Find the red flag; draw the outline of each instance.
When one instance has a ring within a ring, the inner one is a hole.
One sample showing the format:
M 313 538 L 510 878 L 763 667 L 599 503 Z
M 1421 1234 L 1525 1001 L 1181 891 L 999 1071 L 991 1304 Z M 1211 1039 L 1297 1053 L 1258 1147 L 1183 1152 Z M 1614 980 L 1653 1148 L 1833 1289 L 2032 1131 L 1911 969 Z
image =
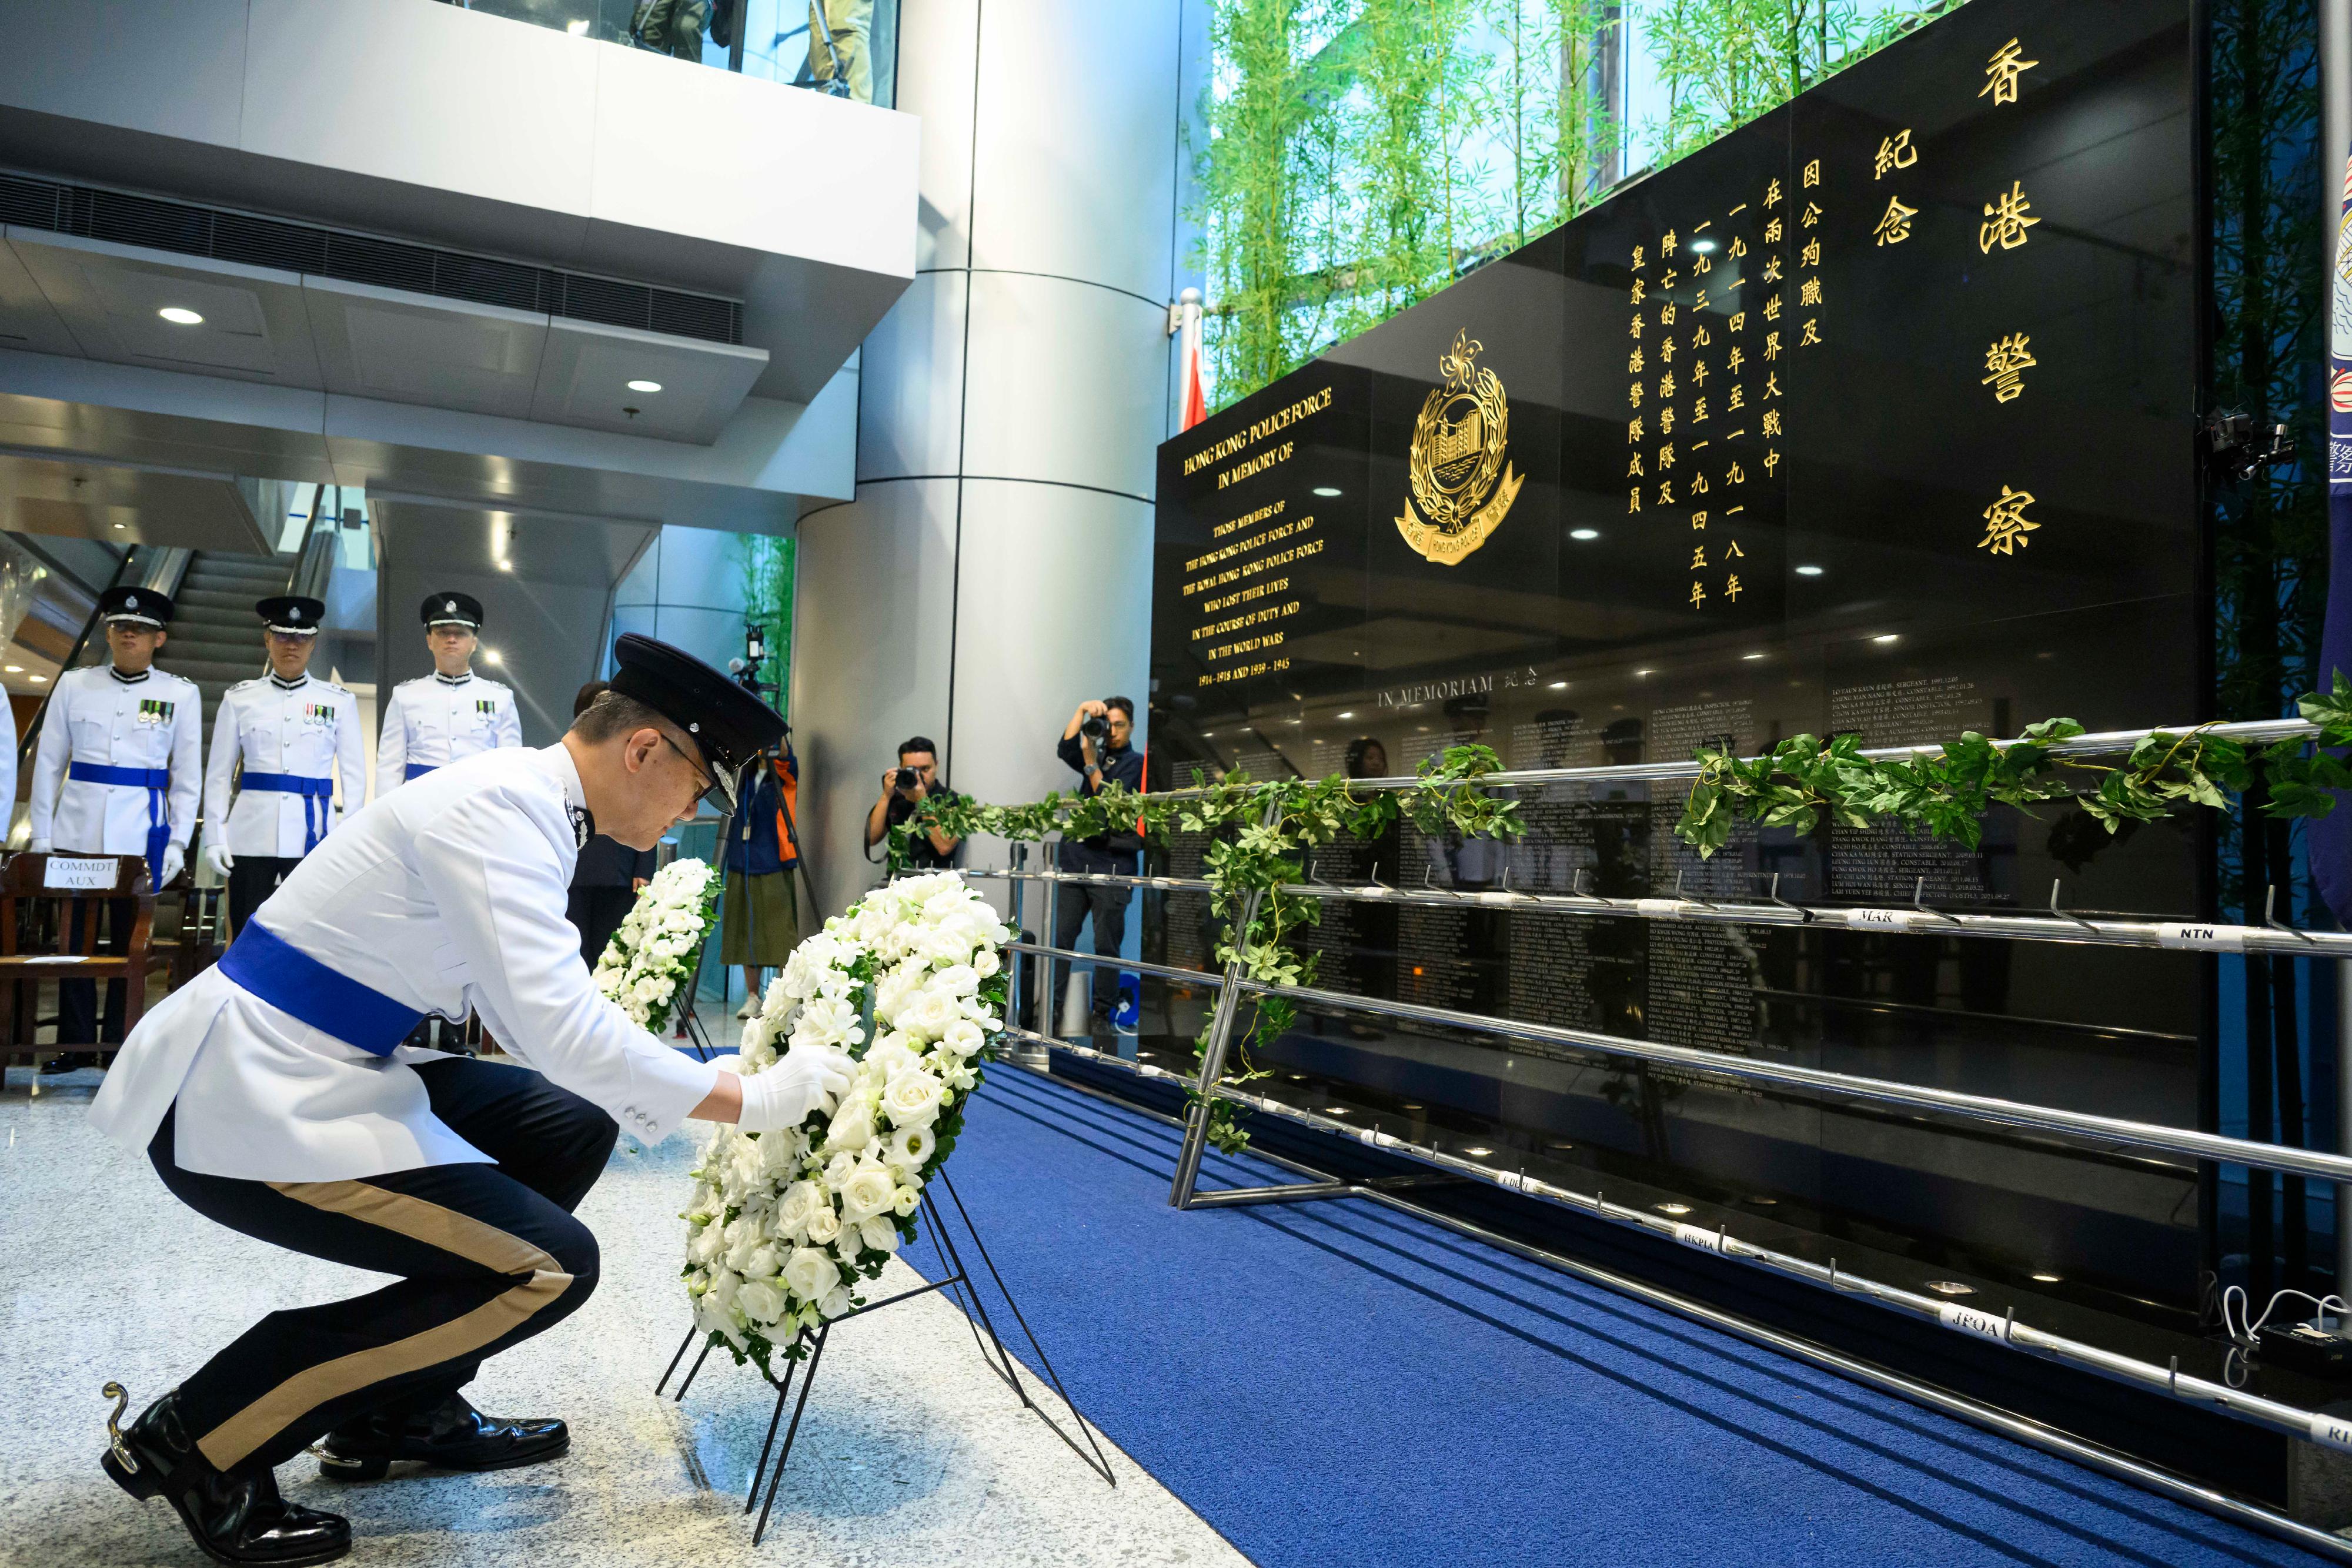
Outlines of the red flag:
M 1207 413 L 1202 360 L 1202 308 L 1198 290 L 1188 288 L 1181 295 L 1180 321 L 1182 388 L 1180 430 L 1188 430 L 1205 420 Z

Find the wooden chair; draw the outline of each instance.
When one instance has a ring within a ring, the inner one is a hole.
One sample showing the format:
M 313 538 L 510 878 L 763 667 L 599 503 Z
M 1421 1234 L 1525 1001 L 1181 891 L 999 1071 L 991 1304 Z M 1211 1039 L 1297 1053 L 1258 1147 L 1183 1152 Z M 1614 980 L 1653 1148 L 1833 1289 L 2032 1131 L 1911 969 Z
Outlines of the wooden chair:
M 25 1056 L 37 1062 L 43 1052 L 71 1049 L 108 1056 L 120 1050 L 121 1040 L 76 1047 L 36 1046 L 38 988 L 45 982 L 67 979 L 126 981 L 125 1036 L 144 1013 L 149 976 L 167 973 L 170 958 L 155 950 L 152 942 L 155 904 L 143 859 L 136 855 L 105 856 L 23 852 L 11 857 L 0 871 L 0 983 L 8 992 L 5 1007 L 0 1007 L 0 1066 Z M 134 899 L 134 917 L 126 952 L 118 955 L 95 953 L 100 900 Z M 50 886 L 74 871 L 89 872 L 93 862 L 111 862 L 112 879 L 102 885 Z M 67 954 L 79 900 L 79 956 Z

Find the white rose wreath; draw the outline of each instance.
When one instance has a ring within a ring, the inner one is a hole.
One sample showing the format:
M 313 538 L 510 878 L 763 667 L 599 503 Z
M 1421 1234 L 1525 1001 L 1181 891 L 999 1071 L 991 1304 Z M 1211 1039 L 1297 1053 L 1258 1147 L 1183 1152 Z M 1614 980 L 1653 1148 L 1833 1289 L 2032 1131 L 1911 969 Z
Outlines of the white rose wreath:
M 662 868 L 647 883 L 596 963 L 592 976 L 599 991 L 617 1005 L 640 1027 L 656 1035 L 669 1019 L 683 988 L 691 982 L 719 891 L 719 881 L 707 862 L 681 858 Z
M 961 1109 L 1001 1032 L 1007 988 L 999 952 L 1011 935 L 992 908 L 952 871 L 892 882 L 799 944 L 743 1036 L 740 1071 L 755 1074 L 779 1060 L 778 1041 L 843 1049 L 857 1062 L 851 1087 L 832 1110 L 817 1109 L 798 1127 L 755 1134 L 722 1127 L 696 1171 L 684 1278 L 698 1327 L 773 1376 L 771 1355 L 799 1356 L 798 1334 L 862 1304 L 857 1291 L 914 1233 L 925 1183 L 948 1157 L 961 1124 Z

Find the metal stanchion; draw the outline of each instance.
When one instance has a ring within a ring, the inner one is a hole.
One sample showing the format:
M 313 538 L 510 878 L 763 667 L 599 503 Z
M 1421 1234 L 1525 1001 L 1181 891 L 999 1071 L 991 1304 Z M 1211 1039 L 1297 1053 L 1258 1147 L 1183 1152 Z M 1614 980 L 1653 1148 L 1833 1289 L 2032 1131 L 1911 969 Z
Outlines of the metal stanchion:
M 1220 979 L 1218 998 L 1202 1052 L 1195 1098 L 1185 1112 L 1185 1134 L 1171 1193 L 1171 1206 L 1181 1209 L 1191 1207 L 1208 1134 L 1209 1102 L 1222 1078 L 1224 1059 L 1228 1050 L 1244 975 L 1242 955 L 1264 896 L 1263 889 L 1251 892 L 1227 939 L 1233 953 Z M 1265 821 L 1270 826 L 1276 821 L 1281 809 L 1278 801 L 1268 806 Z
M 1034 1027 L 1036 1034 L 1049 1038 L 1056 1036 L 1055 965 L 1051 958 L 1041 959 Z M 1039 941 L 1041 946 L 1055 945 L 1058 883 L 1051 879 L 1045 882 L 1045 893 Z M 1040 854 L 1048 869 L 1053 869 L 1055 858 L 1050 844 L 1041 839 Z

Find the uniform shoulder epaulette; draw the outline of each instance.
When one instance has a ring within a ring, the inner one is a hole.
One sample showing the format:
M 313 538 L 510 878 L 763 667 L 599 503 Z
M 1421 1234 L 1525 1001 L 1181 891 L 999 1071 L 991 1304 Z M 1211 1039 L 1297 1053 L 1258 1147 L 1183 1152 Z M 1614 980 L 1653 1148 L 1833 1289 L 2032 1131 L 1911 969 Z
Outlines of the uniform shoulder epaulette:
M 228 692 L 241 691 L 247 688 L 261 685 L 267 677 L 257 676 L 236 683 L 227 688 Z
M 421 685 L 430 681 L 435 677 L 429 674 L 414 677 L 396 683 L 395 690 L 401 689 L 410 685 Z
M 343 696 L 352 696 L 353 693 L 350 689 L 331 681 L 322 679 L 313 676 L 313 681 L 333 694 Z

